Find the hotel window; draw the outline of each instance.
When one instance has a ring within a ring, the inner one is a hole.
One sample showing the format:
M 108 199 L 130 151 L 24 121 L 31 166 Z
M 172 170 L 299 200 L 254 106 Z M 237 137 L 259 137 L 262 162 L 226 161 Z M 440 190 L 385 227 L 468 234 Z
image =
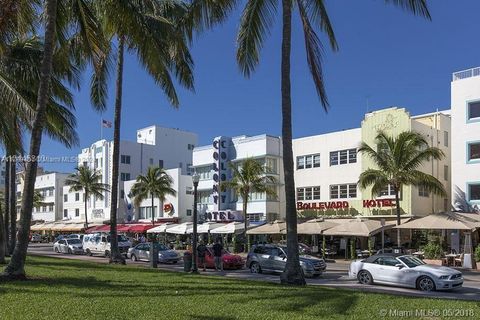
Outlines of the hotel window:
M 449 169 L 448 165 L 444 165 L 444 180 L 448 181 L 449 177 Z
M 469 184 L 468 187 L 468 196 L 469 194 L 468 200 L 471 201 L 480 201 L 480 183 L 476 184 Z
M 164 161 L 163 160 L 159 160 L 158 162 L 158 166 L 161 168 L 165 167 L 164 166 Z
M 469 143 L 468 146 L 468 161 L 476 160 L 480 160 L 480 142 L 476 142 L 474 143 Z
M 53 205 L 49 205 L 49 212 L 52 212 L 54 207 Z
M 446 131 L 444 131 L 444 146 L 447 147 L 449 146 L 449 133 Z
M 211 197 L 212 195 L 212 191 L 198 191 L 198 197 L 199 203 L 206 204 L 213 203 L 213 198 Z
M 472 102 L 468 103 L 468 120 L 480 120 L 480 101 L 475 101 L 477 102 Z
M 186 215 L 188 216 L 192 216 L 192 210 L 191 209 L 187 209 L 186 211 Z
M 130 164 L 131 160 L 131 157 L 128 155 L 121 155 L 121 163 L 124 164 Z
M 382 197 L 395 196 L 395 193 L 393 185 L 390 184 L 379 193 L 379 197 Z
M 66 218 L 68 217 L 68 211 L 69 210 L 65 209 L 63 211 L 63 217 Z
M 121 181 L 126 181 L 130 180 L 130 173 L 121 173 Z
M 297 188 L 297 200 L 305 200 L 305 192 L 304 190 L 306 189 L 302 188 Z
M 418 189 L 418 195 L 422 197 L 429 197 L 429 192 L 425 187 L 421 186 L 419 186 Z
M 75 193 L 75 201 L 79 201 L 80 197 L 79 198 L 79 193 Z
M 64 194 L 64 202 L 68 202 L 68 194 Z
M 357 161 L 357 152 L 355 148 L 351 149 L 341 150 L 330 152 L 330 166 L 332 166 L 351 163 L 356 163 Z
M 212 165 L 206 165 L 208 166 L 204 166 L 195 168 L 196 173 L 199 175 L 199 179 L 202 180 L 209 180 L 213 178 L 213 169 Z
M 297 159 L 297 170 L 300 169 L 304 169 L 320 167 L 320 154 L 311 154 L 313 155 L 298 156 Z
M 79 217 L 80 216 L 80 212 L 78 208 L 76 208 L 75 211 L 75 217 Z
M 330 188 L 330 199 L 337 199 L 356 198 L 357 196 L 357 185 L 355 184 L 342 184 L 340 185 L 331 185 Z
M 194 149 L 194 145 L 192 144 L 188 144 L 187 149 L 189 150 L 193 150 Z
M 153 161 L 154 163 L 153 158 L 150 158 L 149 160 L 149 164 L 152 165 L 153 165 Z
M 320 198 L 320 186 L 316 186 L 314 187 L 309 187 L 297 188 L 297 200 L 319 200 Z
M 54 194 L 54 190 L 52 187 L 50 190 L 49 188 L 48 194 L 49 196 L 53 196 Z
M 265 168 L 267 173 L 272 174 L 277 174 L 277 159 L 270 158 L 266 158 L 265 161 Z

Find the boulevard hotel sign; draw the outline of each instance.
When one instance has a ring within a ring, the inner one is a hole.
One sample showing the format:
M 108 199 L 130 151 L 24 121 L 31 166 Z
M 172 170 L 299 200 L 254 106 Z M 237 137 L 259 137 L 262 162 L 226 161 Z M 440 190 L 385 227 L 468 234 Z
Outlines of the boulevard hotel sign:
M 351 207 L 348 201 L 341 201 L 319 202 L 306 202 L 298 201 L 296 204 L 297 210 L 318 210 L 341 209 L 347 209 Z M 369 209 L 376 208 L 395 207 L 396 205 L 395 200 L 391 199 L 367 199 L 363 201 L 363 208 L 367 208 Z

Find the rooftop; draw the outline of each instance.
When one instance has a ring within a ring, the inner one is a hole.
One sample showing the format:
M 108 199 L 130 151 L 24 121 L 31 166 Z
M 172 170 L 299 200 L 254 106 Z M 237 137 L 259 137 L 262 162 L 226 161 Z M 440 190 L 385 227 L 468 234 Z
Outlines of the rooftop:
M 455 81 L 464 79 L 474 77 L 480 76 L 480 67 L 476 67 L 474 68 L 468 69 L 460 71 L 453 73 L 452 78 L 452 82 Z

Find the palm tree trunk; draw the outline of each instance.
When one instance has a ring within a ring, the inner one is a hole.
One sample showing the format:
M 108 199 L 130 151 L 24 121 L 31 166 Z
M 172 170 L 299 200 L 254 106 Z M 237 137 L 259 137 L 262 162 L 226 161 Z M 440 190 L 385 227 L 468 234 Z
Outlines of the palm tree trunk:
M 42 64 L 40 68 L 40 80 L 37 101 L 36 112 L 32 127 L 30 143 L 30 154 L 31 161 L 27 162 L 21 208 L 20 227 L 18 234 L 18 240 L 9 264 L 2 275 L 3 277 L 12 278 L 26 278 L 24 267 L 29 239 L 34 193 L 34 186 L 36 178 L 36 173 L 38 165 L 37 158 L 39 154 L 42 138 L 42 134 L 46 119 L 45 115 L 47 100 L 49 93 L 52 64 L 52 59 L 55 42 L 55 36 L 57 5 L 57 0 L 46 0 L 45 21 L 46 21 L 44 47 L 44 55 L 42 59 Z
M 5 162 L 5 182 L 4 189 L 5 211 L 2 223 L 3 227 L 2 230 L 4 230 L 5 243 L 3 244 L 7 247 L 5 247 L 6 253 L 10 253 L 10 246 L 9 248 L 10 243 L 9 238 L 9 216 L 10 194 L 10 165 L 11 161 L 10 153 L 7 153 L 6 159 Z
M 88 227 L 88 222 L 87 209 L 88 193 L 89 192 L 85 191 L 84 196 L 84 206 L 85 222 L 85 231 Z
M 114 114 L 114 135 L 113 139 L 112 172 L 111 200 L 110 223 L 111 245 L 110 263 L 120 263 L 124 264 L 125 260 L 119 251 L 116 226 L 117 227 L 118 188 L 119 168 L 120 127 L 121 123 L 122 91 L 124 53 L 125 40 L 123 36 L 119 36 L 118 41 L 116 85 L 115 107 Z
M 10 191 L 9 200 L 10 201 L 9 208 L 9 213 L 6 212 L 6 215 L 10 214 L 10 238 L 9 251 L 9 255 L 12 255 L 16 244 L 16 227 L 17 222 L 16 193 L 16 160 L 10 160 L 10 174 L 9 187 Z M 8 226 L 5 227 L 8 228 Z
M 297 215 L 295 205 L 295 188 L 293 168 L 292 132 L 291 115 L 291 94 L 290 71 L 291 39 L 291 22 L 292 0 L 282 0 L 283 10 L 283 25 L 282 44 L 281 67 L 281 83 L 282 105 L 282 137 L 285 185 L 287 240 L 287 261 L 285 269 L 281 276 L 281 283 L 292 285 L 304 285 L 306 284 L 302 270 L 300 266 L 299 259 L 297 231 Z
M 396 203 L 396 211 L 397 225 L 398 227 L 401 223 L 401 219 L 400 218 L 401 212 L 399 194 L 399 188 L 398 188 L 394 186 L 395 197 Z M 401 229 L 397 229 L 397 244 L 399 248 L 401 245 Z
M 155 251 L 155 235 L 153 232 L 152 237 L 152 239 L 150 249 L 150 255 L 151 267 L 153 268 L 157 268 L 157 259 L 158 257 Z M 152 226 L 156 225 L 155 224 L 154 205 L 154 196 L 152 192 L 151 197 L 151 206 L 152 222 Z
M 246 243 L 245 244 L 245 252 L 248 252 L 249 248 L 248 247 L 248 237 L 247 233 L 248 221 L 247 211 L 248 199 L 248 193 L 245 195 L 243 195 L 243 206 L 244 224 L 244 231 Z
M 6 263 L 5 259 L 6 249 L 6 241 L 5 234 L 4 230 L 5 230 L 4 224 L 4 220 L 2 210 L 2 206 L 0 202 L 0 264 L 4 264 Z

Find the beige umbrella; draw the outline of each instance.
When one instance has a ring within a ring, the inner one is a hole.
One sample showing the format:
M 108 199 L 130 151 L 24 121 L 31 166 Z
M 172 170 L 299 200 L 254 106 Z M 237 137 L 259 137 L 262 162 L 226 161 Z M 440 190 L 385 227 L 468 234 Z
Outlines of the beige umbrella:
M 206 222 L 197 226 L 197 233 L 208 233 L 217 228 L 224 226 L 226 224 L 221 223 L 211 222 Z
M 473 230 L 480 227 L 480 221 L 470 218 L 464 215 L 459 214 L 452 212 L 445 212 L 441 213 L 430 214 L 424 217 L 410 221 L 395 228 L 402 229 L 417 229 L 458 230 Z
M 32 226 L 31 226 L 30 230 L 33 231 L 39 231 L 44 230 L 45 223 L 39 223 L 41 224 L 36 224 Z
M 236 234 L 243 233 L 244 229 L 244 223 L 242 222 L 232 222 L 230 223 L 229 223 L 214 229 L 210 231 L 210 233 L 215 234 Z
M 311 235 L 318 234 L 322 234 L 325 230 L 329 229 L 338 225 L 338 223 L 322 219 L 313 219 L 300 224 L 297 227 L 297 233 L 300 234 L 307 234 Z
M 50 229 L 50 230 L 55 231 L 63 231 L 63 230 L 67 225 L 68 224 L 58 223 L 54 224 L 53 224 L 51 228 Z
M 340 236 L 363 237 L 369 237 L 382 231 L 381 221 L 376 220 L 358 219 L 349 219 L 343 223 L 326 230 L 323 233 L 323 235 Z M 384 230 L 391 228 L 395 225 L 393 224 L 387 224 L 384 226 Z
M 147 229 L 147 233 L 162 233 L 166 232 L 167 229 L 173 227 L 177 226 L 179 224 L 174 224 L 170 222 L 166 222 L 168 223 L 165 223 L 155 227 L 148 230 Z
M 247 230 L 247 234 L 286 234 L 286 224 L 284 221 L 276 220 L 275 221 L 271 223 L 267 223 L 258 227 L 253 228 L 249 230 Z

